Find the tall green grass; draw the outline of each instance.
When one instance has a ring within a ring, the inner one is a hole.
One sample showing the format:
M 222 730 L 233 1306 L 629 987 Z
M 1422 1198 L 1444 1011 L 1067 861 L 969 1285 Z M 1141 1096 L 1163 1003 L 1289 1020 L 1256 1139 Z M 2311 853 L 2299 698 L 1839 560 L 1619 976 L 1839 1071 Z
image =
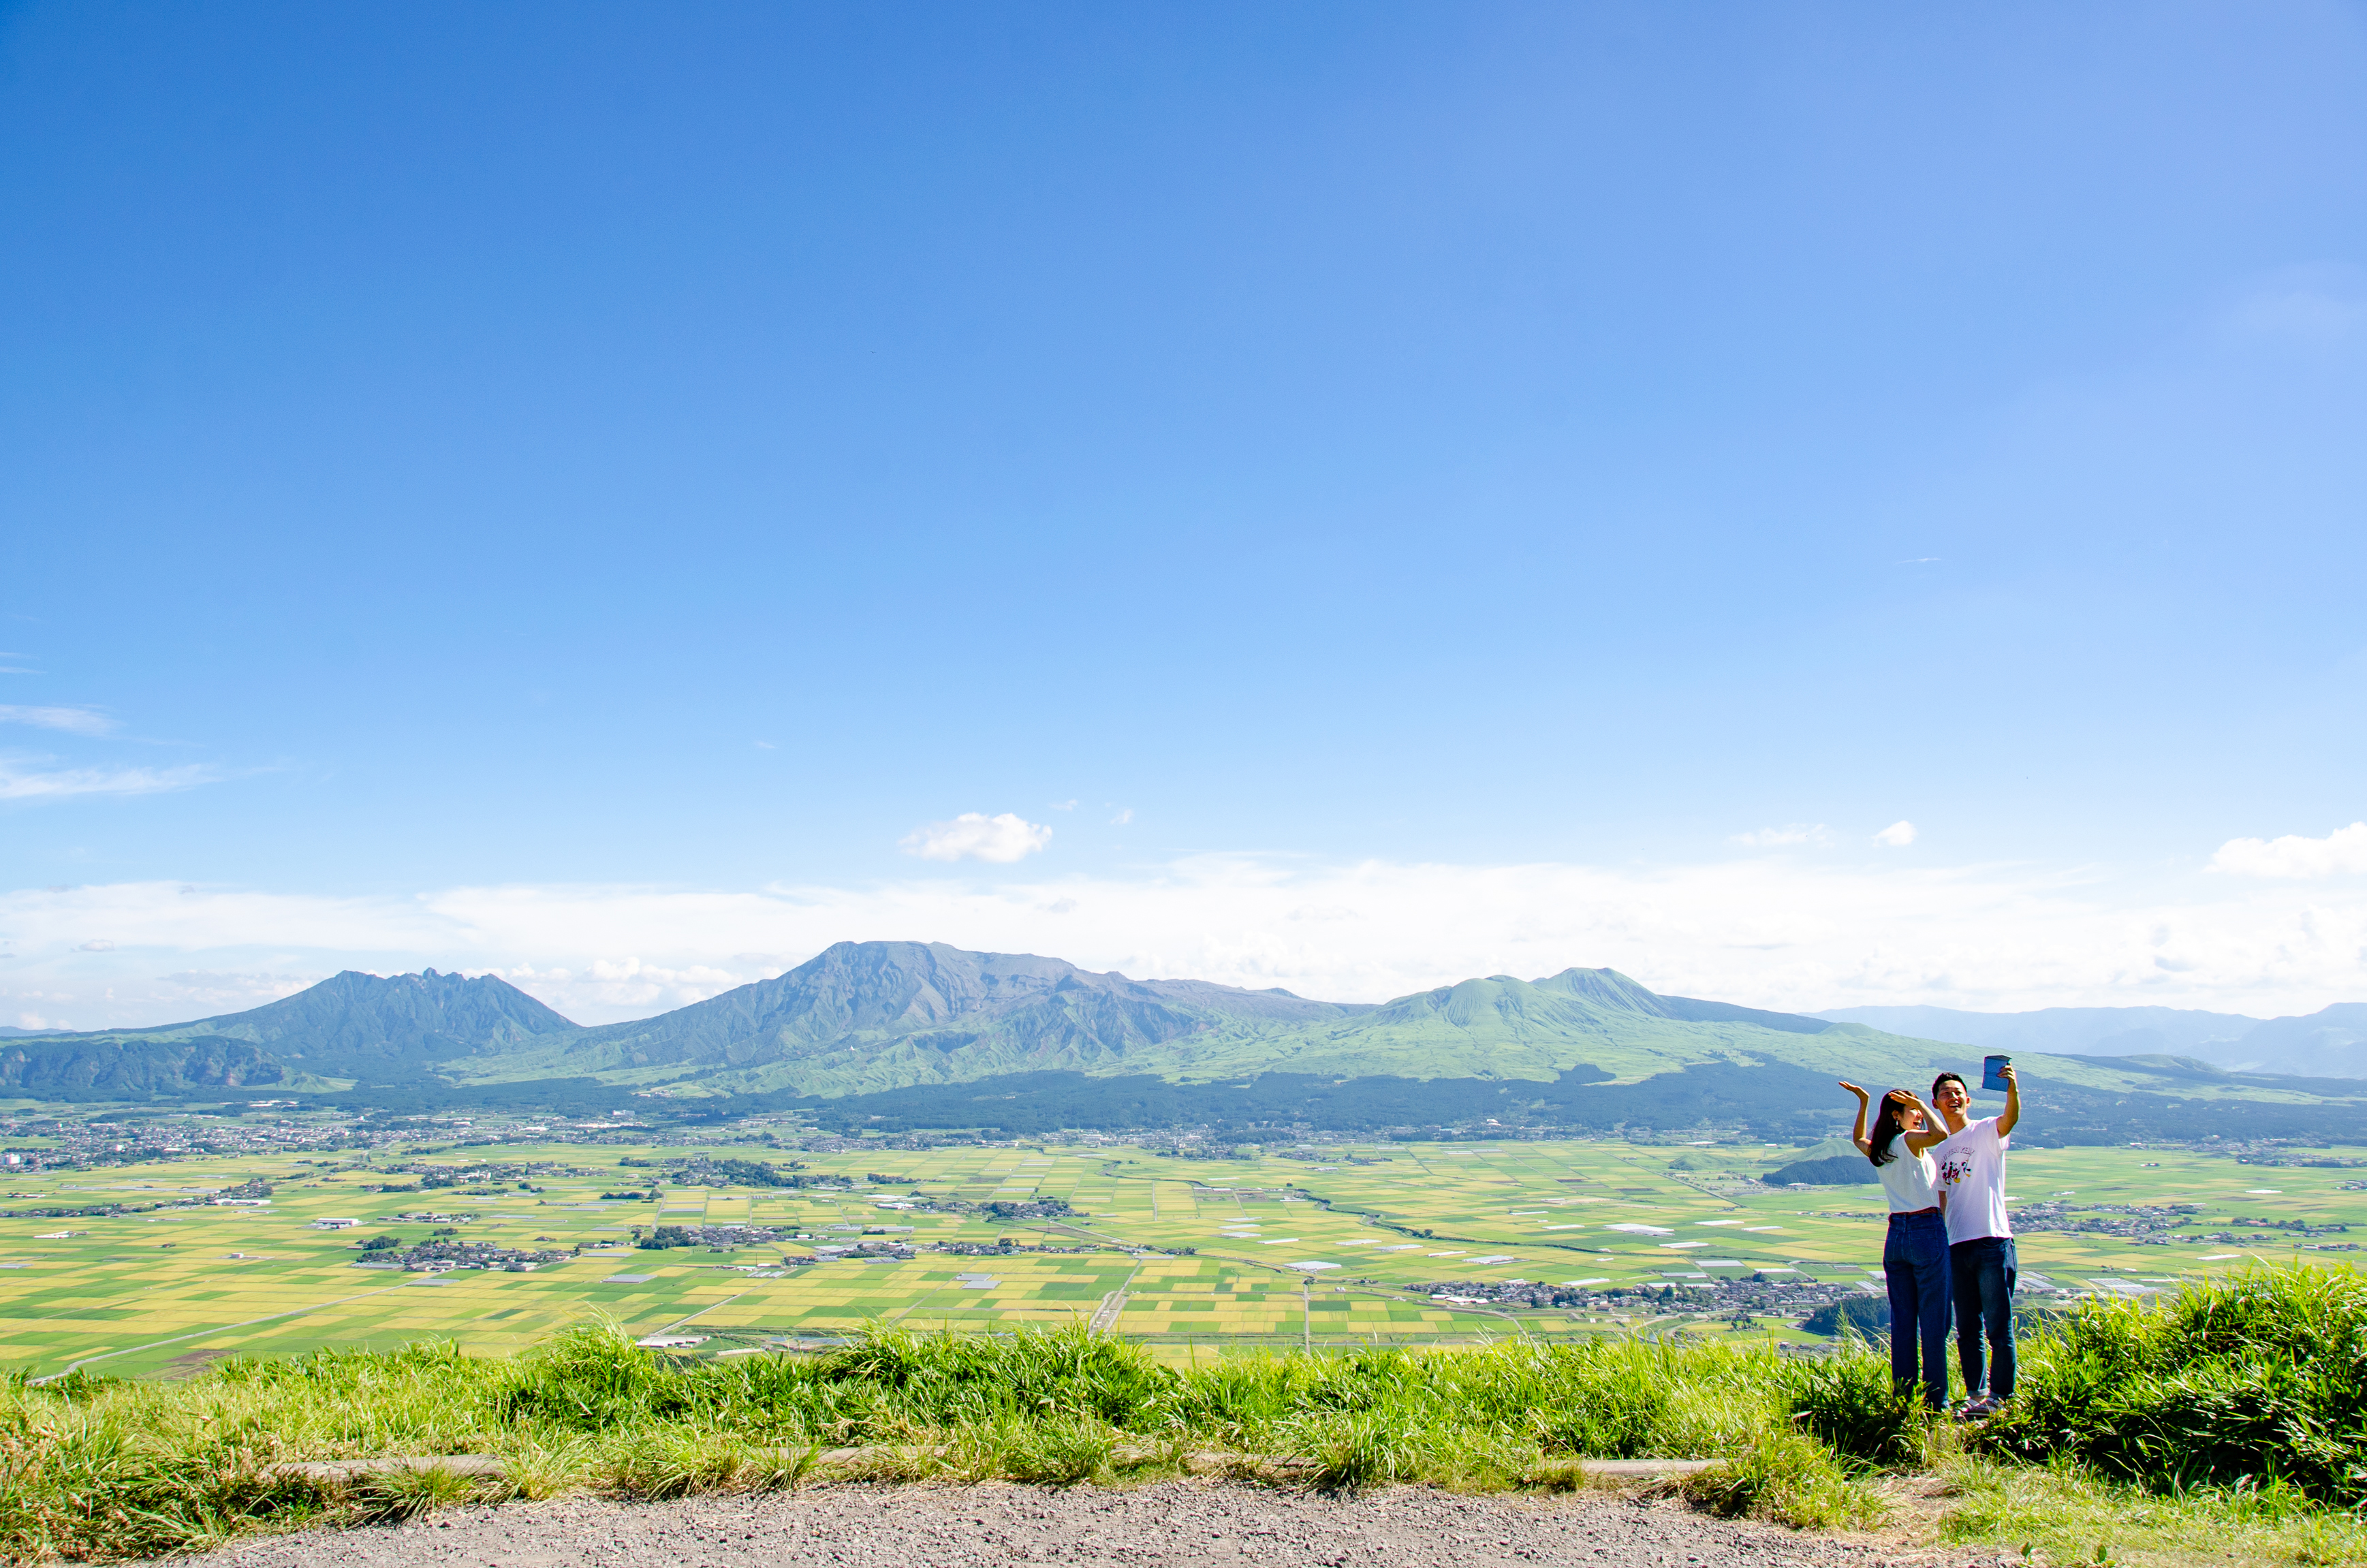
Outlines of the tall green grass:
M 2024 1350 L 2016 1404 L 1985 1429 L 1979 1445 L 1989 1453 L 2027 1460 L 2069 1458 L 2105 1474 L 2168 1493 L 2202 1486 L 2293 1489 L 2318 1504 L 2350 1509 L 2367 1505 L 2367 1277 L 2350 1270 L 2256 1269 L 2149 1303 L 2096 1303 L 2070 1315 Z
M 1872 1356 L 1825 1365 L 1790 1360 L 1769 1345 L 1679 1346 L 1614 1339 L 1547 1346 L 1522 1339 L 1467 1351 L 1229 1356 L 1178 1371 L 1138 1346 L 1073 1327 L 1005 1336 L 948 1337 L 878 1327 L 827 1357 L 685 1361 L 637 1346 L 611 1324 L 574 1327 L 515 1359 L 470 1358 L 443 1344 L 378 1353 L 328 1351 L 281 1361 L 232 1361 L 187 1384 L 77 1378 L 36 1389 L 17 1381 L 0 1394 L 0 1551 L 14 1558 L 125 1556 L 202 1545 L 244 1531 L 320 1520 L 380 1517 L 432 1504 L 459 1483 L 430 1473 L 348 1487 L 277 1472 L 289 1460 L 397 1455 L 495 1454 L 505 1462 L 497 1495 L 595 1490 L 639 1497 L 791 1483 L 823 1448 L 868 1448 L 876 1473 L 1073 1483 L 1126 1467 L 1156 1474 L 1190 1452 L 1299 1458 L 1302 1478 L 1326 1487 L 1417 1478 L 1482 1488 L 1550 1483 L 1573 1456 L 1742 1458 L 1776 1437 L 1806 1445 L 1826 1490 L 1852 1486 L 1846 1469 L 1897 1459 L 1902 1413 Z M 1728 1492 L 1744 1507 L 1776 1513 L 1792 1481 L 1778 1475 Z
M 225 1364 L 185 1384 L 83 1378 L 0 1389 L 0 1556 L 98 1560 L 202 1546 L 250 1530 L 395 1517 L 466 1495 L 538 1496 L 583 1490 L 644 1498 L 794 1483 L 824 1449 L 862 1449 L 876 1476 L 1068 1482 L 1173 1472 L 1185 1455 L 1295 1456 L 1299 1481 L 1331 1488 L 1412 1479 L 1477 1489 L 1569 1484 L 1574 1458 L 1673 1457 L 1721 1461 L 1685 1485 L 1700 1506 L 1808 1526 L 1864 1525 L 1884 1511 L 1886 1475 L 1924 1467 L 1950 1437 L 1891 1392 L 1886 1361 L 1866 1352 L 1806 1361 L 1762 1344 L 1512 1340 L 1466 1350 L 1250 1355 L 1170 1369 L 1138 1346 L 1074 1327 L 997 1337 L 921 1335 L 881 1326 L 828 1356 L 685 1360 L 640 1347 L 612 1324 L 573 1327 L 516 1358 L 469 1358 L 447 1344 Z M 2092 1306 L 2025 1349 L 2026 1402 L 1980 1437 L 1992 1456 L 2086 1465 L 2162 1487 L 2266 1486 L 2309 1507 L 2357 1499 L 2367 1448 L 2361 1415 L 2361 1295 L 2356 1277 L 2292 1273 L 2250 1277 L 2156 1309 Z M 504 1477 L 491 1484 L 428 1471 L 349 1484 L 288 1473 L 288 1460 L 457 1454 L 497 1455 Z

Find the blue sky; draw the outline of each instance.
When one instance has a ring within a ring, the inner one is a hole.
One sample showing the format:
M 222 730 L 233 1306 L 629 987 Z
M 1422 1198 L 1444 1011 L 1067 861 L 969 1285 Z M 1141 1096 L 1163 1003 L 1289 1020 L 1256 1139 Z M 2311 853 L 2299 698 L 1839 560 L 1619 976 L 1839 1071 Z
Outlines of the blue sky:
M 2357 6 L 174 6 L 30 4 L 0 12 L 0 1020 L 146 1023 L 272 994 L 344 966 L 500 968 L 587 1018 L 653 1010 L 798 960 L 835 937 L 928 937 L 1338 994 L 1385 995 L 1460 973 L 1615 961 L 1650 983 L 1784 1006 L 2166 1001 L 2275 1013 L 2367 995 L 2367 13 Z

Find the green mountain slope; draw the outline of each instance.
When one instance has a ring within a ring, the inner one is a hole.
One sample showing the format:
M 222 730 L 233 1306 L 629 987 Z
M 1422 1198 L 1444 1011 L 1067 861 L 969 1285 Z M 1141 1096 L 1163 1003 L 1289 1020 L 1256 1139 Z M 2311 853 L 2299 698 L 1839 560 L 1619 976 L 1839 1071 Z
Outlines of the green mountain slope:
M 579 1026 L 499 978 L 430 971 L 386 978 L 348 971 L 289 997 L 244 1012 L 157 1028 L 21 1037 L 0 1047 L 0 1084 L 29 1095 L 141 1095 L 264 1085 L 302 1088 L 331 1079 L 388 1084 L 418 1078 L 438 1063 L 513 1050 L 538 1039 L 574 1033 Z
M 0 1042 L 0 1094 L 47 1099 L 142 1098 L 180 1094 L 195 1089 L 300 1088 L 326 1087 L 322 1081 L 292 1072 L 285 1062 L 248 1042 L 217 1037 L 191 1041 L 52 1036 Z
M 1749 1064 L 1766 1055 L 1817 1069 L 1847 1062 L 1869 1074 L 1881 1066 L 1920 1066 L 1930 1052 L 1873 1031 L 1694 999 L 1660 996 L 1615 971 L 1575 969 L 1533 982 L 1497 975 L 1396 999 L 1359 1017 L 1262 1031 L 1252 1040 L 1217 1034 L 1177 1041 L 1165 1054 L 1164 1070 L 1187 1078 L 1208 1078 L 1260 1068 L 1349 1076 L 1376 1074 L 1545 1080 L 1583 1064 L 1624 1081 L 1717 1062 Z

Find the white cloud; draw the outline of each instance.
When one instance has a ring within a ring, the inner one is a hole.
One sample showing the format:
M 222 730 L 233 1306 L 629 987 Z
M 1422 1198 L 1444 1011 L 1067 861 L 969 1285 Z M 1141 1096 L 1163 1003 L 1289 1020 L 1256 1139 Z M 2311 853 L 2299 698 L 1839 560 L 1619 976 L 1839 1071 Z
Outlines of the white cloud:
M 978 812 L 965 812 L 948 821 L 924 824 L 899 842 L 903 852 L 922 858 L 952 862 L 968 858 L 1008 865 L 1047 846 L 1053 833 L 1048 826 L 1035 824 L 1010 812 L 990 816 Z
M 76 950 L 90 952 L 102 952 L 114 950 L 116 945 L 112 940 L 102 938 L 94 938 L 78 945 Z
M 2290 835 L 2271 840 L 2237 837 L 2221 846 L 2210 863 L 2209 869 L 2238 876 L 2282 879 L 2305 879 L 2367 871 L 2367 822 L 2358 822 L 2319 839 Z
M 53 800 L 89 795 L 143 795 L 184 790 L 213 781 L 219 775 L 200 764 L 168 767 L 72 768 L 44 771 L 31 769 L 0 758 L 0 800 Z
M 538 971 L 530 965 L 488 971 L 547 1000 L 567 1003 L 559 1009 L 587 1021 L 644 1015 L 688 1005 L 779 971 L 771 963 L 759 961 L 753 974 L 705 964 L 674 966 L 644 962 L 635 956 L 619 959 L 596 959 L 578 971 L 563 968 Z
M 118 727 L 117 720 L 95 710 L 82 708 L 0 705 L 0 723 L 13 723 L 94 736 L 106 734 Z
M 1778 828 L 1772 827 L 1732 835 L 1731 843 L 1752 847 L 1776 847 L 1798 845 L 1811 845 L 1821 847 L 1832 844 L 1831 835 L 1824 824 L 1795 824 Z
M 1127 825 L 1132 820 L 1135 813 L 1132 808 L 1122 808 L 1116 810 L 1116 814 L 1110 819 L 1110 825 L 1118 826 Z
M 2316 346 L 2337 342 L 2367 324 L 2367 289 L 2358 269 L 2347 267 L 2310 266 L 2286 269 L 2244 296 L 2228 314 L 2226 325 L 2237 339 L 2275 340 Z
M 1873 835 L 1873 842 L 1877 845 L 1893 847 L 1903 847 L 1912 845 L 1917 837 L 1917 830 L 1912 823 L 1903 819 L 1893 824 Z
M 1073 798 L 1063 801 L 1049 802 L 1049 809 L 1066 812 L 1075 810 L 1080 801 Z
M 150 983 L 159 994 L 177 1004 L 176 1019 L 245 1010 L 298 993 L 339 969 L 372 967 L 365 964 L 337 963 L 319 973 L 307 974 L 265 971 L 183 971 L 157 977 Z M 395 973 L 398 966 L 379 966 L 374 972 Z M 425 964 L 400 967 L 417 968 L 432 966 Z
M 251 1006 L 342 969 L 494 971 L 581 1022 L 642 1016 L 765 976 L 838 940 L 933 939 L 974 949 L 1046 953 L 1139 977 L 1191 977 L 1343 1001 L 1375 1001 L 1478 975 L 1546 975 L 1572 965 L 1614 967 L 1663 992 L 1796 1011 L 1865 1003 L 1923 1002 L 1980 1009 L 2151 1003 L 2266 1015 L 2367 998 L 2367 892 L 2330 896 L 2326 884 L 2191 876 L 2162 886 L 2025 864 L 1936 867 L 1908 858 L 1871 867 L 1749 854 L 1692 866 L 1335 864 L 1257 856 L 1194 856 L 1123 876 L 986 881 L 913 879 L 852 888 L 794 884 L 723 891 L 587 885 L 458 887 L 399 896 L 335 898 L 156 882 L 0 892 L 0 933 L 18 955 L 0 973 L 0 1015 L 25 1008 L 74 1028 L 166 1022 Z M 96 938 L 119 944 L 103 956 L 75 950 Z M 1082 924 L 1060 905 L 1094 911 Z

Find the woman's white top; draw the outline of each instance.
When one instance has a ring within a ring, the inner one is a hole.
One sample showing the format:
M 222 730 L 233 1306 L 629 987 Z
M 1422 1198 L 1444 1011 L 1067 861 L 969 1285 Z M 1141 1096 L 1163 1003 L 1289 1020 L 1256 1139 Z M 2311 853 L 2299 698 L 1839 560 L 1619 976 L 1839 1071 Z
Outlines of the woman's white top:
M 1891 1145 L 1893 1159 L 1875 1167 L 1892 1213 L 1912 1212 L 1939 1206 L 1937 1166 L 1930 1152 L 1919 1154 L 1908 1151 L 1903 1133 Z

